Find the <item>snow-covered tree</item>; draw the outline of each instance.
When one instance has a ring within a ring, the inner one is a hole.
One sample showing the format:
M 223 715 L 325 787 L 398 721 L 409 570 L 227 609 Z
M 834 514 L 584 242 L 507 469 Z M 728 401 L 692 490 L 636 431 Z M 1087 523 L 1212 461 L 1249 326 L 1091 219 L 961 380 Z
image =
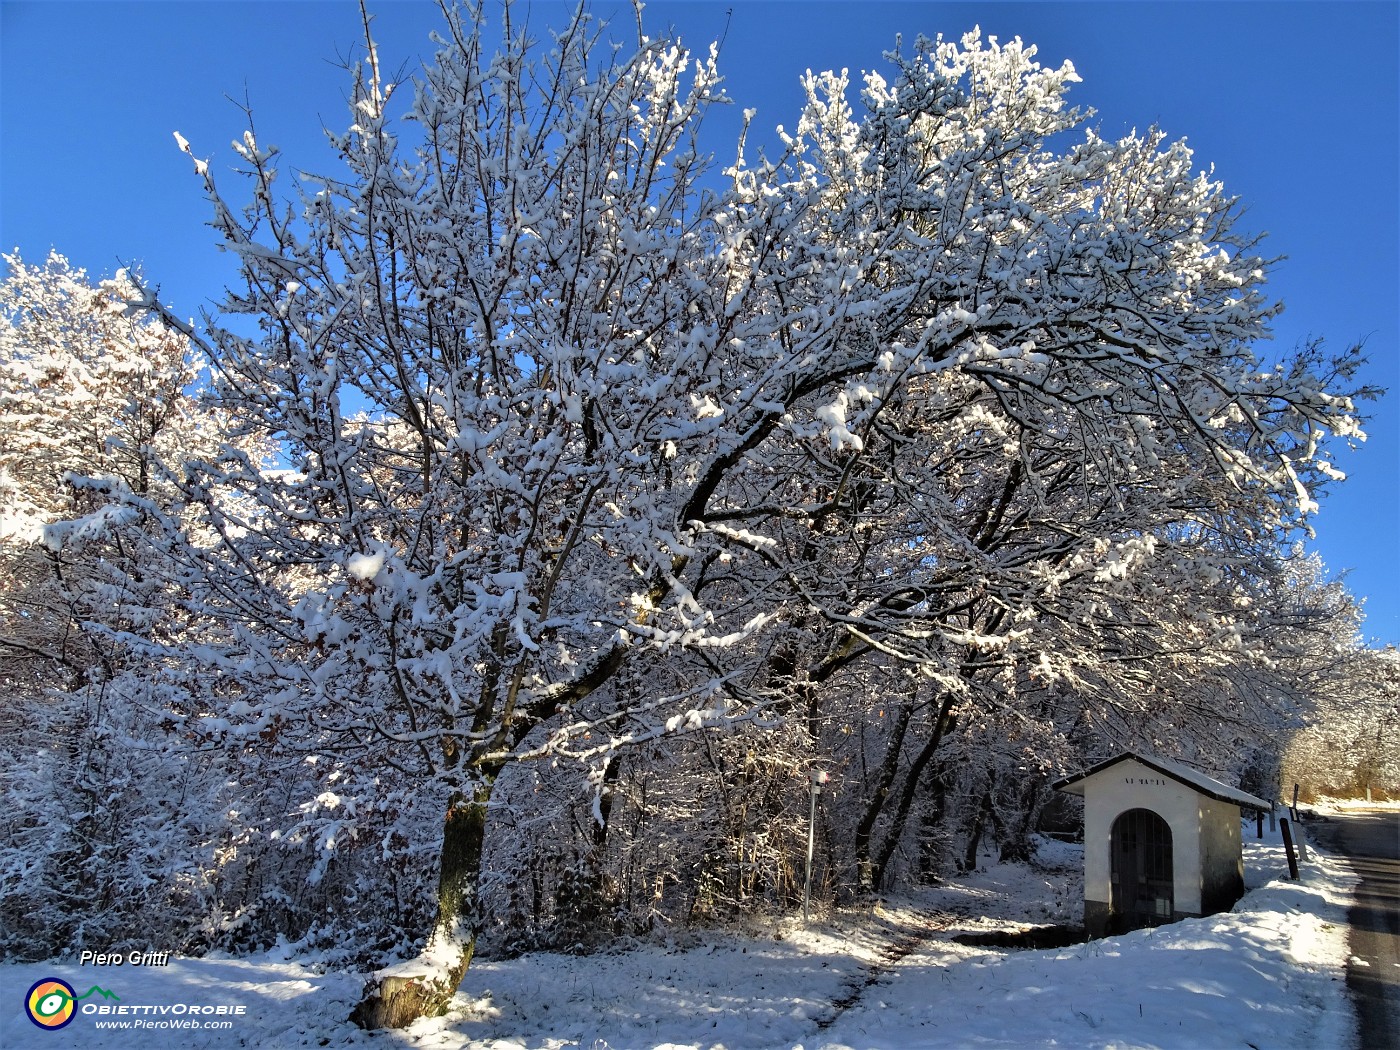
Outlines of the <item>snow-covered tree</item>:
M 206 815 L 219 809 L 218 781 L 162 725 L 170 705 L 151 664 L 132 644 L 159 644 L 178 636 L 181 618 L 163 572 L 155 571 L 140 516 L 122 504 L 123 493 L 166 506 L 175 492 L 159 465 L 219 447 L 220 429 L 189 392 L 199 376 L 187 340 L 154 321 L 127 316 L 137 285 L 124 273 L 97 284 L 55 252 L 37 267 L 7 254 L 7 274 L 0 286 L 0 684 L 0 751 L 6 810 L 0 820 L 2 950 L 39 957 L 88 941 L 114 947 L 138 928 L 161 931 L 174 944 L 205 909 Z
M 1362 609 L 1346 591 L 1343 579 L 1329 578 L 1319 556 L 1296 551 L 1280 573 L 1276 586 L 1279 605 L 1286 613 L 1291 629 L 1270 652 L 1269 676 L 1259 676 L 1277 691 L 1297 692 L 1307 699 L 1299 718 L 1271 756 L 1286 796 L 1296 782 L 1307 797 L 1324 794 L 1340 797 L 1360 797 L 1379 791 L 1393 798 L 1400 794 L 1400 757 L 1394 742 L 1400 727 L 1400 660 L 1394 646 L 1373 649 L 1362 644 Z
M 580 760 L 601 790 L 618 756 L 679 734 L 781 725 L 817 739 L 838 684 L 865 662 L 917 675 L 924 768 L 949 730 L 1027 679 L 1087 681 L 1147 641 L 1121 611 L 1153 600 L 1151 572 L 1213 572 L 1190 545 L 1203 529 L 1285 532 L 1310 505 L 1309 487 L 1330 473 L 1325 437 L 1357 434 L 1347 387 L 1354 361 L 1305 353 L 1275 368 L 1254 354 L 1274 309 L 1261 291 L 1267 265 L 1234 229 L 1238 206 L 1184 148 L 1154 131 L 1105 142 L 1064 102 L 1074 68 L 1043 69 L 1021 43 L 924 41 L 890 57 L 894 79 L 869 75 L 857 111 L 843 76 L 813 76 L 803 115 L 776 158 L 739 156 L 720 180 L 696 145 L 701 117 L 721 97 L 715 59 L 646 36 L 616 48 L 585 14 L 541 46 L 504 11 L 497 47 L 485 12 L 448 10 L 436 59 L 411 86 L 383 84 L 375 50 L 354 81 L 351 128 L 332 137 L 346 171 L 306 176 L 281 199 L 276 155 L 249 132 L 237 146 L 252 187 L 249 209 L 229 206 L 207 161 L 196 159 L 224 246 L 238 257 L 245 278 L 222 310 L 258 326 L 207 318 L 204 345 L 224 412 L 283 449 L 275 470 L 235 452 L 185 466 L 180 486 L 202 538 L 171 517 L 157 541 L 172 575 L 215 630 L 186 650 L 210 711 L 192 731 L 321 757 L 337 785 L 316 800 L 346 836 L 390 780 L 443 810 L 436 914 L 422 957 L 377 976 L 355 1016 L 366 1025 L 397 1025 L 442 1006 L 465 974 L 480 923 L 481 865 L 498 784 L 511 762 Z M 893 739 L 892 775 L 918 778 Z M 1201 647 L 1230 631 L 1202 624 Z
M 79 680 L 98 659 L 92 640 L 75 629 L 75 610 L 70 607 L 83 581 L 70 578 L 68 587 L 57 587 L 58 579 L 87 571 L 63 562 L 60 538 L 44 536 L 47 527 L 90 511 L 96 501 L 70 479 L 81 477 L 111 477 L 140 494 L 151 492 L 153 463 L 161 456 L 170 457 L 191 434 L 192 404 L 184 389 L 196 379 L 185 340 L 159 324 L 125 317 L 126 303 L 135 290 L 125 274 L 96 286 L 55 252 L 40 266 L 28 266 L 18 256 L 4 255 L 9 274 L 0 286 L 0 546 L 0 602 L 4 602 L 4 633 L 0 640 L 6 676 L 12 683 L 29 669 L 61 667 Z

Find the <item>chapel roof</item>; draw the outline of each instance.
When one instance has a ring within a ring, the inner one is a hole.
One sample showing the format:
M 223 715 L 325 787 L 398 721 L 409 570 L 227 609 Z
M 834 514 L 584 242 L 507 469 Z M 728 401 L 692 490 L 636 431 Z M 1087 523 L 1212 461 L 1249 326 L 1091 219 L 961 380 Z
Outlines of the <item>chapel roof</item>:
M 1204 773 L 1175 761 L 1139 752 L 1127 751 L 1101 762 L 1079 773 L 1060 779 L 1051 785 L 1052 789 L 1082 796 L 1084 791 L 1083 781 L 1126 760 L 1134 760 L 1182 783 L 1198 792 L 1216 800 L 1240 806 L 1266 810 L 1271 808 L 1270 803 L 1239 789 L 1225 784 Z

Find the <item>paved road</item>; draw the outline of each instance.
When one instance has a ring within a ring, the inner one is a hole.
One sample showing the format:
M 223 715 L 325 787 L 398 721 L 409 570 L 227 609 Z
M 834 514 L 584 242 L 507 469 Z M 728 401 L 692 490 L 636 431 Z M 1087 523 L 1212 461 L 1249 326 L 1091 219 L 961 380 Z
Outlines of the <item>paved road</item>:
M 1349 917 L 1352 961 L 1348 967 L 1348 986 L 1357 1007 L 1361 1050 L 1400 1050 L 1400 813 L 1375 811 L 1332 816 L 1324 823 L 1309 823 L 1309 832 L 1319 841 L 1345 856 L 1361 879 Z

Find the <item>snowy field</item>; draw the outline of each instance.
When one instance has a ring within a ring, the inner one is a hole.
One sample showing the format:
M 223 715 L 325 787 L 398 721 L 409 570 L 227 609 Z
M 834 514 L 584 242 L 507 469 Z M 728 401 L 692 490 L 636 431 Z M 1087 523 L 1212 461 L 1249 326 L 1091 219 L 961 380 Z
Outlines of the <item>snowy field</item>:
M 318 972 L 314 958 L 172 959 L 166 967 L 80 967 L 70 962 L 0 967 L 0 1047 L 402 1047 L 486 1050 L 641 1050 L 645 1048 L 820 1048 L 1065 1047 L 1337 1048 L 1354 1047 L 1354 1014 L 1345 996 L 1346 910 L 1352 878 L 1340 863 L 1312 849 L 1300 882 L 1290 882 L 1277 834 L 1256 842 L 1250 826 L 1245 839 L 1247 893 L 1233 912 L 1056 950 L 1031 951 L 963 946 L 951 936 L 1079 919 L 1082 885 L 1076 848 L 1047 842 L 1035 867 L 992 864 L 967 880 L 814 921 L 809 929 L 792 920 L 744 935 L 680 934 L 676 943 L 639 945 L 588 957 L 542 954 L 474 964 L 450 1014 L 397 1032 L 363 1033 L 344 1020 L 362 987 L 360 975 Z M 69 981 L 79 998 L 73 1020 L 59 1031 L 43 1031 L 28 1019 L 23 1004 L 30 986 L 51 976 Z M 88 992 L 94 983 L 119 998 Z M 220 1029 L 190 1028 L 208 1019 Z

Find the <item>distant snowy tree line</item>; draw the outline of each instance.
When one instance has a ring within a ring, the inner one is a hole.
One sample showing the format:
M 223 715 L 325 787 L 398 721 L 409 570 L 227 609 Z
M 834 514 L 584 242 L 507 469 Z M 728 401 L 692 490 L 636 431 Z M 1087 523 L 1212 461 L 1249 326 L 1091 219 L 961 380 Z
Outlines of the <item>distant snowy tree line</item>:
M 281 187 L 277 154 L 249 133 L 237 144 L 252 203 L 229 205 L 207 160 L 195 162 L 241 284 L 198 327 L 173 316 L 134 274 L 93 286 L 58 255 L 35 267 L 12 256 L 0 298 L 1 777 L 0 926 L 7 954 L 36 957 L 159 935 L 181 950 L 262 948 L 279 941 L 416 962 L 370 980 L 356 1019 L 381 1027 L 439 1008 L 463 978 L 480 934 L 497 948 L 587 945 L 616 934 L 789 907 L 800 894 L 809 771 L 830 773 L 818 817 L 818 892 L 829 902 L 977 865 L 980 845 L 1025 858 L 1056 774 L 1130 745 L 1182 756 L 1272 796 L 1293 729 L 1395 704 L 1393 659 L 1360 648 L 1358 604 L 1292 543 L 1333 468 L 1332 445 L 1359 439 L 1357 350 L 1330 357 L 1319 343 L 1266 362 L 1256 351 L 1274 313 L 1256 243 L 1237 231 L 1238 203 L 1158 131 L 1104 141 L 1066 101 L 1074 68 L 1044 69 L 1021 42 L 919 40 L 854 92 L 844 75 L 811 75 L 802 114 L 773 157 L 741 143 L 720 172 L 698 142 L 703 114 L 723 99 L 715 57 L 641 35 L 621 48 L 585 13 L 542 43 L 501 13 L 446 10 L 435 61 L 396 92 L 381 79 L 376 51 L 354 71 L 351 126 L 332 138 L 345 170 Z M 1363 754 L 1369 714 L 1349 731 Z

